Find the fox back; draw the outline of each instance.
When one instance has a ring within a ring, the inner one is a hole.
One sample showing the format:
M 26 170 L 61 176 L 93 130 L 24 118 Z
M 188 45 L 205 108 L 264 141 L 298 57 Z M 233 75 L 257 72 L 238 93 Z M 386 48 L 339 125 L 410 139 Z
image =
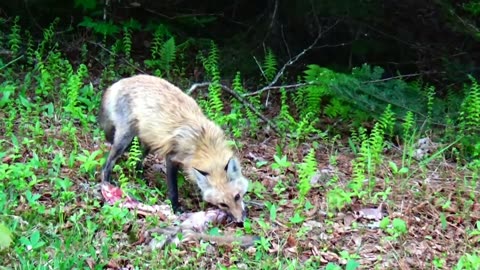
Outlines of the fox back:
M 228 145 L 223 130 L 205 116 L 194 99 L 166 80 L 148 75 L 138 75 L 120 80 L 107 89 L 103 95 L 100 113 L 100 124 L 105 132 L 107 140 L 113 145 L 102 172 L 103 181 L 110 181 L 110 174 L 116 160 L 125 150 L 136 135 L 146 151 L 167 157 L 167 183 L 176 189 L 176 166 L 181 165 L 188 179 L 196 184 L 201 189 L 204 200 L 218 206 L 227 212 L 237 221 L 242 221 L 245 217 L 245 208 L 243 202 L 243 197 L 248 187 L 248 181 L 242 176 L 240 164 L 232 150 Z M 169 187 L 169 197 L 178 200 L 178 194 Z

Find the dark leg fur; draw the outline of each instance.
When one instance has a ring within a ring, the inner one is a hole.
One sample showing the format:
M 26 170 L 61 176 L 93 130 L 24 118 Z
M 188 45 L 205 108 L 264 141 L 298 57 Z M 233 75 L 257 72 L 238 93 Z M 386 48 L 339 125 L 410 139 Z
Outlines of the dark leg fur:
M 100 124 L 100 125 L 104 131 L 106 140 L 111 144 L 113 144 L 115 133 L 115 127 L 113 123 L 105 114 L 104 108 L 101 108 L 98 116 L 98 120 Z
M 108 143 L 113 144 L 115 133 L 115 128 L 113 125 L 111 126 L 107 129 L 105 131 L 105 137 Z
M 134 136 L 134 132 L 128 131 L 123 134 L 117 133 L 113 144 L 106 162 L 102 170 L 102 181 L 105 181 L 112 184 L 111 177 L 111 172 L 116 161 L 125 151 L 130 144 Z
M 178 164 L 172 161 L 171 159 L 171 155 L 167 155 L 166 160 L 166 172 L 168 196 L 168 198 L 171 202 L 172 206 L 174 212 L 180 212 L 182 211 L 180 207 L 178 197 L 179 199 L 178 190 L 178 172 L 179 168 Z

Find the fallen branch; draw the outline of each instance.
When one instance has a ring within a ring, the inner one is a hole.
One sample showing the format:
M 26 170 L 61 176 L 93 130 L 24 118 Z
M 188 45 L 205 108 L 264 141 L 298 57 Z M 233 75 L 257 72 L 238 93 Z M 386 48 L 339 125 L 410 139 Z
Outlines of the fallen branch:
M 259 90 L 254 92 L 250 92 L 242 95 L 243 97 L 257 95 L 265 91 L 270 90 L 280 89 L 282 88 L 287 89 L 296 88 L 309 85 L 313 85 L 316 83 L 312 82 L 307 82 L 305 83 L 300 83 L 289 85 L 272 86 L 265 90 Z
M 276 84 L 283 74 L 286 68 L 292 65 L 296 62 L 304 55 L 313 48 L 314 48 L 322 36 L 324 34 L 332 29 L 337 25 L 339 21 L 336 21 L 334 24 L 329 27 L 324 31 L 319 31 L 318 35 L 310 45 L 291 59 L 285 63 L 279 71 L 268 85 L 252 93 L 258 94 L 271 90 L 274 84 Z
M 0 67 L 0 71 L 1 70 L 9 66 L 10 65 L 11 65 L 24 57 L 23 55 L 20 56 L 12 60 L 6 64 L 4 66 Z
M 255 107 L 239 94 L 227 86 L 220 84 L 220 87 L 225 91 L 231 95 L 236 99 L 241 102 L 244 106 L 248 108 L 256 115 L 261 119 L 267 123 L 276 133 L 281 133 L 279 129 L 271 120 L 266 117 L 257 109 Z M 205 82 L 201 83 L 197 83 L 192 85 L 186 92 L 189 96 L 192 92 L 198 88 L 201 88 L 209 86 L 212 83 L 208 82 Z
M 267 123 L 276 133 L 280 133 L 280 131 L 276 125 L 271 121 L 267 118 L 250 103 L 243 98 L 249 96 L 260 94 L 266 91 L 274 89 L 289 88 L 295 88 L 307 85 L 314 84 L 309 82 L 305 83 L 301 83 L 289 85 L 278 86 L 274 86 L 278 81 L 283 74 L 287 67 L 291 66 L 310 50 L 315 47 L 317 43 L 320 39 L 322 35 L 332 29 L 338 22 L 338 21 L 329 27 L 324 31 L 320 31 L 314 41 L 306 48 L 291 59 L 285 63 L 270 83 L 266 86 L 254 92 L 248 93 L 241 95 L 236 92 L 228 87 L 224 85 L 220 84 L 222 89 L 227 92 L 239 101 L 246 107 L 247 107 L 256 115 L 261 119 Z M 191 87 L 185 92 L 190 95 L 195 89 L 209 86 L 211 82 L 204 82 L 202 83 L 194 83 Z M 259 66 L 263 75 L 263 71 L 257 60 L 254 58 Z

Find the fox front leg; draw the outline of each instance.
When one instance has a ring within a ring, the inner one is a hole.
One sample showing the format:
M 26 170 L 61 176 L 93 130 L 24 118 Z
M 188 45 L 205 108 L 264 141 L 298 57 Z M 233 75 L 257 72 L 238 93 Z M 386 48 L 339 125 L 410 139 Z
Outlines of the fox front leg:
M 173 161 L 172 158 L 172 154 L 171 156 L 170 154 L 166 156 L 166 168 L 167 188 L 168 198 L 170 201 L 172 205 L 173 210 L 175 213 L 179 212 L 183 212 L 179 204 L 178 183 L 178 173 L 179 167 L 178 163 Z

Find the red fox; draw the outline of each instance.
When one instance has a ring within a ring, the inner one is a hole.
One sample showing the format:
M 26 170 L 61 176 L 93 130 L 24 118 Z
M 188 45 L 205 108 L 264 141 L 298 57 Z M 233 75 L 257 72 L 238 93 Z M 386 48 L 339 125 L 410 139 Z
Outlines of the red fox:
M 197 184 L 201 191 L 203 199 L 225 211 L 237 222 L 243 222 L 246 217 L 246 213 L 243 198 L 248 188 L 248 180 L 243 176 L 240 163 L 227 143 L 223 130 L 205 116 L 194 99 L 172 84 L 163 79 L 148 75 L 136 75 L 128 78 L 121 79 L 109 87 L 103 95 L 99 117 L 100 124 L 105 133 L 106 139 L 112 146 L 101 174 L 102 181 L 111 182 L 111 171 L 118 157 L 122 155 L 136 135 L 144 149 L 144 157 L 149 153 L 154 153 L 165 157 L 168 198 L 171 202 L 174 211 L 179 210 L 177 177 L 179 168 L 182 168 L 188 180 Z

